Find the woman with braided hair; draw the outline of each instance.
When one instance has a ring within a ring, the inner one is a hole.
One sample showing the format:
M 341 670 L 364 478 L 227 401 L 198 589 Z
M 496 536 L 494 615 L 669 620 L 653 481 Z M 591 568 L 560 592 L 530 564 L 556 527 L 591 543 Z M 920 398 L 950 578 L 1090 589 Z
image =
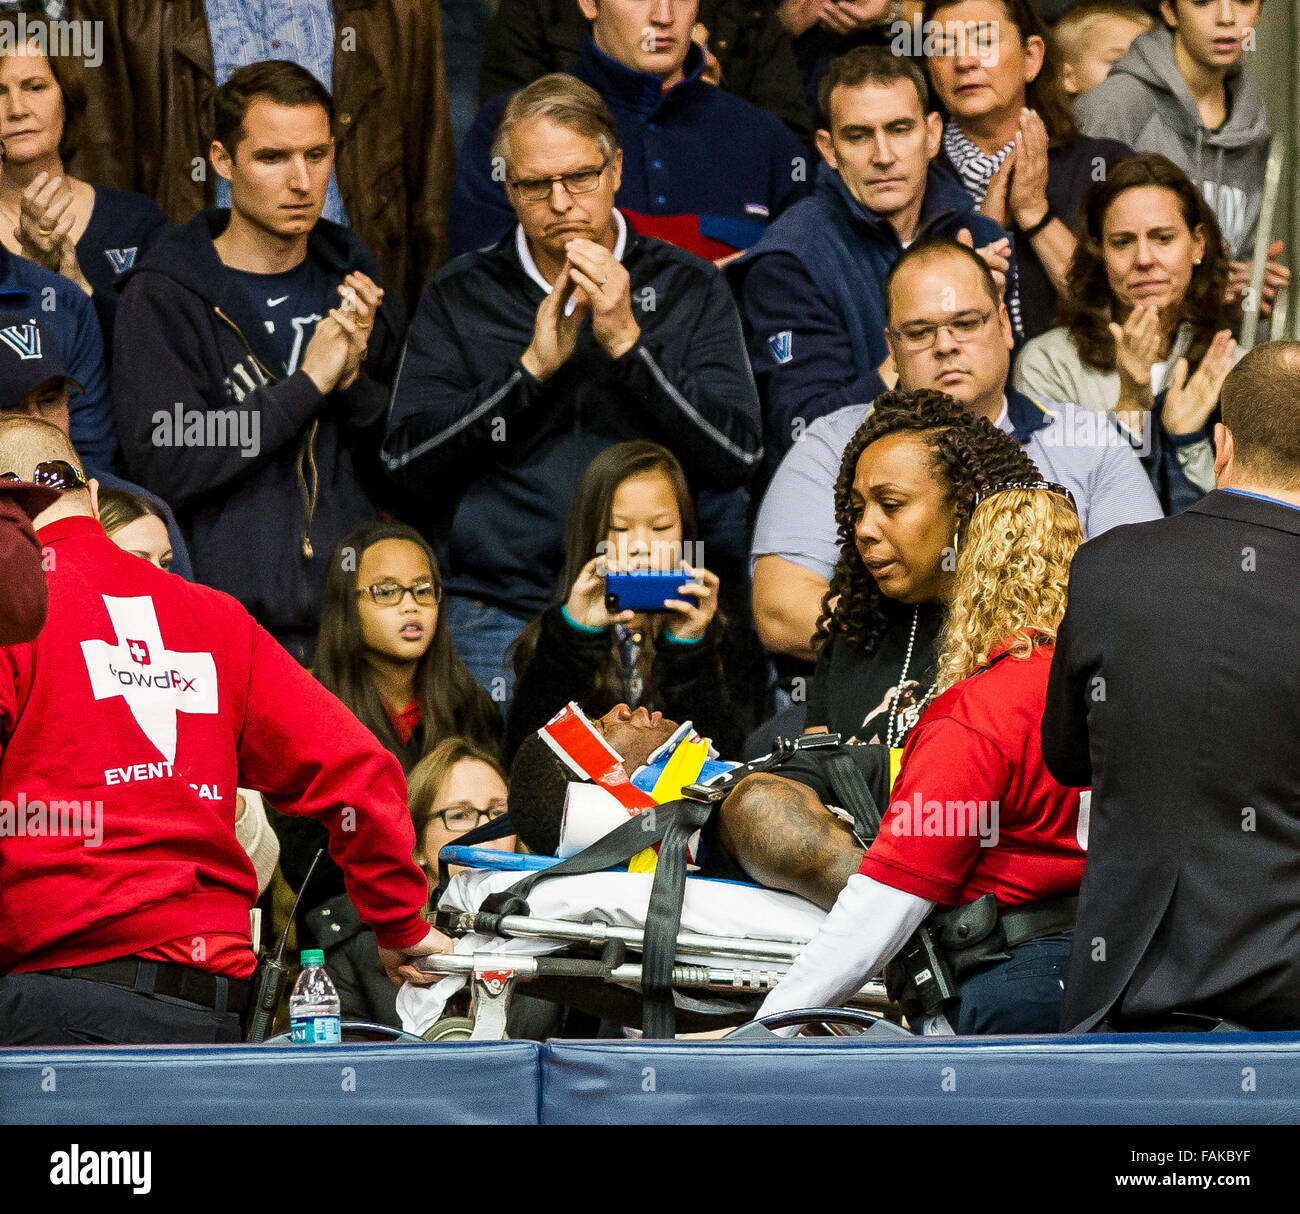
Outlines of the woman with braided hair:
M 900 748 L 933 688 L 936 647 L 964 527 L 978 491 L 992 483 L 1039 480 L 1039 472 L 1015 440 L 941 391 L 892 391 L 881 396 L 845 450 L 835 488 L 835 512 L 842 550 L 823 603 L 815 642 L 821 649 L 808 700 L 807 728 Z
M 880 829 L 819 930 L 759 1014 L 841 1003 L 884 967 L 889 988 L 919 1032 L 1035 1033 L 1056 1032 L 1087 835 L 1079 792 L 1053 779 L 1041 754 L 1041 721 L 1056 632 L 1064 615 L 1070 562 L 1084 536 L 1068 489 L 1035 478 L 987 482 L 964 508 L 958 553 L 948 590 L 950 608 L 940 637 L 936 691 L 909 738 Z M 927 919 L 932 941 L 952 973 L 956 991 L 936 991 L 932 956 L 908 965 L 912 935 Z

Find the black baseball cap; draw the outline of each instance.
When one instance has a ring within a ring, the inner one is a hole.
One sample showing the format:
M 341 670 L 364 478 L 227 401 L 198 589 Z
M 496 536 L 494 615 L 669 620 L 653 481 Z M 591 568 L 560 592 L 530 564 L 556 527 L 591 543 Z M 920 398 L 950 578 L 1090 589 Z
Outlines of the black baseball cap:
M 39 320 L 15 315 L 0 315 L 0 411 L 14 409 L 31 393 L 49 381 L 57 379 L 66 383 L 70 389 L 81 390 L 81 386 L 69 373 L 52 331 Z

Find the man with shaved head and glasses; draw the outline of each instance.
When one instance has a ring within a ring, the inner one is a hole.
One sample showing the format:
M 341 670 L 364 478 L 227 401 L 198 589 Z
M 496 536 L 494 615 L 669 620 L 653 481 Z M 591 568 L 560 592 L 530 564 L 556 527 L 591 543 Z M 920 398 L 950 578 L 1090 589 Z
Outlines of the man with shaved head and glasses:
M 897 369 L 897 387 L 908 390 L 927 388 L 942 391 L 1016 438 L 1047 480 L 1064 484 L 1074 496 L 1086 534 L 1091 537 L 1120 524 L 1159 518 L 1160 505 L 1137 456 L 1109 417 L 1066 403 L 1031 398 L 1008 384 L 1013 335 L 1009 313 L 986 262 L 973 250 L 955 240 L 937 237 L 919 240 L 900 255 L 884 282 L 885 337 Z M 868 402 L 844 407 L 814 422 L 780 465 L 759 511 L 753 548 L 755 617 L 760 636 L 770 651 L 811 658 L 810 641 L 839 551 L 832 498 L 836 472 L 847 444 L 873 406 Z
M 384 464 L 415 504 L 434 511 L 422 521 L 438 547 L 457 652 L 498 702 L 509 696 L 503 655 L 527 622 L 549 606 L 563 558 L 564 529 L 578 483 L 594 455 L 621 441 L 643 437 L 667 446 L 680 459 L 694 493 L 742 486 L 761 456 L 758 402 L 734 303 L 719 270 L 694 254 L 636 232 L 614 204 L 624 165 L 614 122 L 597 92 L 570 75 L 545 76 L 512 98 L 503 111 L 495 145 L 517 223 L 498 243 L 454 260 L 430 281 L 414 317 L 394 390 L 384 449 Z
M 419 917 L 427 894 L 425 879 L 411 857 L 415 841 L 398 762 L 229 595 L 178 579 L 114 545 L 98 523 L 98 483 L 87 479 L 74 447 L 60 428 L 35 417 L 0 416 L 0 472 L 43 485 L 53 494 L 33 520 L 47 573 L 49 618 L 37 639 L 0 649 L 0 1031 L 0 1045 L 238 1042 L 255 962 L 249 916 L 259 891 L 255 867 L 236 836 L 236 785 L 262 791 L 282 813 L 312 817 L 326 825 L 352 903 L 377 936 L 379 958 L 390 977 L 417 976 L 413 959 L 451 947 Z

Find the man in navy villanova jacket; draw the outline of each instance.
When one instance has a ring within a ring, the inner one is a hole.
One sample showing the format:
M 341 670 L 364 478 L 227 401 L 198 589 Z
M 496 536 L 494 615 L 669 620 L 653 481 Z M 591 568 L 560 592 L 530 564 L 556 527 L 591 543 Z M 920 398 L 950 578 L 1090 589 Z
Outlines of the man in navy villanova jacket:
M 930 106 L 928 85 L 917 66 L 883 48 L 863 46 L 834 60 L 821 82 L 822 127 L 816 137 L 824 161 L 814 196 L 797 204 L 772 225 L 759 243 L 726 270 L 737 296 L 764 415 L 765 448 L 771 468 L 814 420 L 846 405 L 869 402 L 896 382 L 885 336 L 884 280 L 905 247 L 923 236 L 968 236 L 996 272 L 1006 274 L 1010 241 L 997 223 L 978 213 L 957 178 L 931 164 L 939 151 L 942 123 Z

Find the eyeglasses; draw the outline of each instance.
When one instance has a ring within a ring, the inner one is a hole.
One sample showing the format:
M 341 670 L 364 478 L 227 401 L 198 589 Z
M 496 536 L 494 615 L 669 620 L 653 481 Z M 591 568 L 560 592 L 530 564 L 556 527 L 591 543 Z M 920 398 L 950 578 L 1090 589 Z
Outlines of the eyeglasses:
M 571 197 L 591 193 L 597 188 L 601 177 L 610 162 L 607 156 L 598 168 L 590 168 L 543 178 L 519 179 L 509 183 L 521 199 L 530 202 L 540 202 L 549 198 L 557 181 Z
M 977 492 L 972 505 L 972 512 L 979 504 L 995 494 L 1009 490 L 1042 490 L 1054 493 L 1065 498 L 1072 509 L 1077 513 L 1077 505 L 1071 491 L 1063 485 L 1053 482 L 1033 481 L 1031 482 L 1019 482 L 1003 483 L 990 486 Z
M 88 487 L 88 480 L 73 464 L 63 460 L 52 460 L 39 463 L 35 468 L 29 483 L 65 491 Z M 0 479 L 17 482 L 24 480 L 17 473 L 10 471 L 0 475 Z
M 385 607 L 395 606 L 401 603 L 409 591 L 417 606 L 436 606 L 441 602 L 443 590 L 440 584 L 432 580 L 424 579 L 410 586 L 404 586 L 395 582 L 377 583 L 355 592 L 359 595 L 369 594 L 375 604 Z
M 974 310 L 957 314 L 944 322 L 931 322 L 923 321 L 907 322 L 899 326 L 888 326 L 888 330 L 908 352 L 919 352 L 931 348 L 935 343 L 941 330 L 947 328 L 956 341 L 969 341 L 979 335 L 995 310 L 991 308 L 981 313 Z
M 433 817 L 439 818 L 446 829 L 455 833 L 462 833 L 478 826 L 484 820 L 497 821 L 507 813 L 507 803 L 500 801 L 495 801 L 490 803 L 487 809 L 480 809 L 467 803 L 457 803 L 436 811 Z

